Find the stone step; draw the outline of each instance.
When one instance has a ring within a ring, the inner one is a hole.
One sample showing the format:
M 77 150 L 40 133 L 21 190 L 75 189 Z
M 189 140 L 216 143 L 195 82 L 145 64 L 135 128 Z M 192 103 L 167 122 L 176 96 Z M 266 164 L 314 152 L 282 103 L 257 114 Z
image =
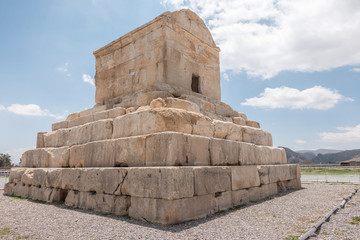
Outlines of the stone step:
M 288 189 L 301 187 L 299 165 L 285 164 L 283 165 L 230 166 L 216 166 L 206 167 L 202 166 L 184 167 L 135 167 L 103 168 L 13 168 L 5 188 L 5 194 L 18 196 L 50 202 L 63 201 L 69 206 L 94 210 L 122 215 L 127 214 L 134 218 L 160 224 L 174 224 L 198 218 L 248 202 L 258 200 Z
M 39 145 L 39 147 L 58 147 L 78 145 L 94 141 L 150 134 L 169 131 L 179 132 L 189 134 L 251 143 L 258 145 L 272 146 L 272 137 L 270 133 L 261 129 L 218 120 L 214 120 L 202 114 L 181 109 L 169 108 L 158 108 L 149 109 L 148 108 L 111 119 L 111 118 L 95 121 L 79 126 L 60 129 L 52 132 L 39 134 L 38 137 L 42 139 L 37 142 L 43 142 L 43 146 Z M 98 116 L 103 112 L 98 112 Z
M 267 146 L 260 146 L 254 144 L 222 139 L 194 135 L 175 132 L 164 132 L 160 133 L 131 137 L 124 137 L 91 142 L 77 145 L 54 148 L 39 148 L 27 151 L 23 154 L 21 166 L 26 167 L 105 167 L 128 166 L 189 166 L 244 165 L 269 164 L 282 164 L 286 163 L 286 154 L 284 150 L 285 149 Z M 102 123 L 105 127 L 108 120 L 104 120 L 96 123 Z M 100 134 L 106 134 L 105 130 Z

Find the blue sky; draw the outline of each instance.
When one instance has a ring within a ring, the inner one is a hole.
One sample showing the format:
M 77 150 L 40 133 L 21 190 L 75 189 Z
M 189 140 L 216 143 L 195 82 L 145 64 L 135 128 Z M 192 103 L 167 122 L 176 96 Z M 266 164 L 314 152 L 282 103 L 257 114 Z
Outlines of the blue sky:
M 52 123 L 63 120 L 67 114 L 90 108 L 95 104 L 95 88 L 92 83 L 95 72 L 95 60 L 92 52 L 163 13 L 183 8 L 190 8 L 204 19 L 220 48 L 222 101 L 229 104 L 238 111 L 243 112 L 252 120 L 260 122 L 262 128 L 272 132 L 275 145 L 286 146 L 296 150 L 325 148 L 344 149 L 360 148 L 360 32 L 360 2 L 356 0 L 317 0 L 311 1 L 291 0 L 235 0 L 220 1 L 208 0 L 166 0 L 162 1 L 138 0 L 128 1 L 104 0 L 100 1 L 82 0 L 37 0 L 31 1 L 20 0 L 16 1 L 0 1 L 0 90 L 0 152 L 12 154 L 13 162 L 18 162 L 22 152 L 35 147 L 37 133 L 50 131 Z

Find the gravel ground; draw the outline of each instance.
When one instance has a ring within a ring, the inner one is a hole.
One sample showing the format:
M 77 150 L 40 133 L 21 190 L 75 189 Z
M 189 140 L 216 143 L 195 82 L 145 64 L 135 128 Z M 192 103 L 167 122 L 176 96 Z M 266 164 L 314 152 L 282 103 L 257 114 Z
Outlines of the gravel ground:
M 304 184 L 302 189 L 278 195 L 269 199 L 248 204 L 236 210 L 219 213 L 209 217 L 183 224 L 164 227 L 141 222 L 127 218 L 101 214 L 92 211 L 72 209 L 67 208 L 63 205 L 37 203 L 33 201 L 24 200 L 1 195 L 4 191 L 0 190 L 0 239 L 20 239 L 24 238 L 33 239 L 288 239 L 294 239 L 309 230 L 312 226 L 316 222 L 337 204 L 355 188 L 359 185 L 340 184 L 311 183 L 313 184 Z M 333 228 L 335 234 L 340 231 L 344 240 L 348 233 L 352 239 L 360 239 L 360 225 L 351 226 L 345 220 L 341 219 L 342 225 Z M 349 207 L 338 212 L 339 217 L 343 211 L 351 211 L 345 218 L 350 218 L 352 214 L 359 215 L 359 197 L 357 196 L 348 204 L 358 204 L 353 206 L 357 212 L 353 213 Z M 336 221 L 335 215 L 331 220 L 331 224 Z M 325 225 L 322 230 L 330 232 Z
M 355 183 L 359 184 L 360 182 L 360 175 L 302 175 L 301 177 L 301 181 L 304 182 L 332 182 L 337 183 L 335 182 L 344 183 Z
M 322 225 L 320 230 L 317 235 L 310 238 L 310 240 L 318 239 L 319 240 L 321 239 L 326 240 L 331 239 L 335 240 L 342 239 L 360 239 L 360 188 L 359 192 L 346 204 L 344 209 L 340 209 L 336 214 L 331 217 L 329 221 Z

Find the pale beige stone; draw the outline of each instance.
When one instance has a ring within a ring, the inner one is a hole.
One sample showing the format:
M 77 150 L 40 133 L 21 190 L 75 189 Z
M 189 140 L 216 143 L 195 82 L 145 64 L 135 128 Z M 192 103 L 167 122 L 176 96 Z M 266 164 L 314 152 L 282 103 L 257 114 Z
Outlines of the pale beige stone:
M 238 112 L 238 116 L 242 118 L 243 118 L 246 122 L 247 118 L 246 114 Z
M 93 115 L 95 113 L 102 111 L 107 110 L 107 106 L 105 105 L 98 105 L 100 106 L 96 106 L 92 108 L 84 110 L 80 112 L 79 111 L 79 116 L 81 117 L 89 115 Z
M 115 215 L 119 215 L 121 216 L 126 215 L 128 214 L 128 210 L 130 206 L 131 202 L 131 198 L 127 196 L 115 196 L 114 211 L 113 211 Z
M 69 168 L 65 169 L 62 169 L 61 174 L 61 187 L 62 189 L 73 190 L 79 191 L 81 186 L 80 185 L 81 170 L 79 169 L 74 169 Z
M 177 109 L 159 108 L 161 109 L 153 109 L 145 111 L 141 111 L 127 114 L 123 116 L 114 119 L 113 139 L 114 138 L 142 135 L 160 132 L 169 131 L 181 132 L 190 134 L 192 130 L 191 121 L 191 117 L 190 113 L 183 110 Z
M 301 181 L 299 177 L 298 179 L 294 179 L 288 180 L 283 182 L 287 190 L 288 189 L 297 189 L 301 188 Z
M 132 197 L 155 198 L 159 198 L 171 200 L 182 198 L 192 197 L 194 194 L 194 176 L 192 168 L 184 167 L 153 167 L 151 168 L 130 168 L 126 177 L 121 187 L 122 194 L 127 195 L 131 195 Z
M 151 135 L 146 138 L 146 166 L 181 166 L 188 165 L 189 161 L 187 156 L 188 144 L 186 135 L 182 134 L 178 134 L 171 132 L 164 133 Z
M 177 98 L 176 98 L 169 97 L 165 99 L 165 103 L 166 107 L 173 108 L 181 109 L 194 112 L 200 112 L 200 109 L 198 105 L 192 102 L 185 100 Z
M 265 165 L 274 164 L 273 161 L 273 150 L 275 149 L 265 146 L 255 146 L 255 164 Z
M 214 128 L 214 137 L 217 138 L 232 140 L 237 141 L 242 141 L 243 137 L 242 136 L 242 128 L 239 126 L 235 124 L 229 122 L 225 122 L 216 120 L 213 121 L 215 127 Z
M 67 195 L 65 201 L 65 205 L 71 207 L 78 207 L 79 205 L 79 192 L 77 191 L 70 190 Z
M 161 98 L 159 98 L 152 100 L 150 103 L 150 108 L 162 108 L 166 106 L 165 100 Z
M 70 146 L 69 143 L 69 131 L 70 133 L 71 129 L 59 129 L 59 130 L 51 132 L 44 134 L 44 142 L 45 148 L 55 147 Z
M 34 173 L 34 169 L 28 168 L 28 170 L 27 168 L 21 178 L 21 183 L 27 185 L 32 185 L 33 177 Z
M 66 121 L 63 121 L 55 123 L 52 124 L 52 131 L 56 131 L 56 130 L 64 128 L 68 128 L 68 121 L 64 120 Z
M 49 165 L 49 161 L 50 155 L 48 151 L 46 149 L 42 148 L 38 148 L 38 149 L 29 150 L 23 153 L 22 158 L 21 166 L 24 167 L 40 167 L 38 166 L 48 167 Z
M 159 199 L 147 198 L 135 197 L 131 197 L 131 204 L 129 210 L 129 216 L 136 219 L 164 225 L 174 224 L 183 222 L 204 217 L 209 214 L 213 213 L 215 208 L 213 198 L 213 194 L 208 194 L 210 195 L 196 196 L 191 198 L 187 198 L 174 200 Z
M 233 118 L 233 123 L 235 123 L 235 124 L 243 126 L 246 125 L 246 120 L 244 118 L 240 117 L 233 117 L 232 120 Z
M 45 147 L 44 140 L 44 134 L 48 133 L 46 132 L 39 132 L 37 135 L 36 149 L 37 148 L 43 148 Z
M 256 147 L 255 145 L 250 143 L 246 143 L 240 142 L 239 144 L 238 142 L 239 152 L 239 165 L 252 165 L 256 163 L 255 151 Z
M 94 113 L 93 115 L 94 121 L 96 121 L 110 118 L 109 115 L 110 110 L 105 110 L 107 111 L 102 111 Z
M 15 167 L 17 168 L 11 168 L 10 174 L 9 177 L 9 182 L 12 183 L 14 182 L 17 183 L 21 181 L 21 178 L 25 171 L 27 169 L 25 168 Z
M 284 181 L 292 179 L 290 169 L 290 165 L 286 165 L 270 165 L 269 168 L 269 179 L 270 183 L 275 183 L 280 181 Z
M 49 158 L 48 167 L 65 167 L 69 167 L 69 163 L 70 153 L 69 147 L 65 147 L 67 146 L 63 147 L 57 148 L 52 148 L 46 149 L 49 153 Z M 46 167 L 48 166 L 37 166 L 40 167 Z
M 253 187 L 249 188 L 247 192 L 248 194 L 249 201 L 256 201 L 260 199 L 261 199 L 261 188 L 259 187 Z
M 4 189 L 4 195 L 12 196 L 14 193 L 14 191 L 15 183 L 11 182 L 7 182 L 6 184 L 5 182 Z
M 136 137 L 131 137 L 113 140 L 113 142 L 111 146 L 108 145 L 107 150 L 109 152 L 104 154 L 114 153 L 114 166 L 121 167 L 128 167 L 145 166 L 146 162 L 146 138 L 143 136 L 138 136 Z M 109 167 L 112 163 L 112 161 L 108 161 L 110 162 Z M 105 159 L 110 157 L 106 156 L 105 155 Z
M 187 152 L 186 159 L 185 163 L 190 166 L 206 166 L 210 165 L 210 138 L 197 136 L 189 135 L 187 135 L 187 139 L 186 142 L 188 143 L 189 149 Z
M 96 194 L 96 206 L 95 210 L 98 211 L 105 212 L 109 213 L 114 212 L 115 204 L 115 195 L 103 194 Z
M 62 169 L 56 168 L 52 168 L 54 169 L 46 169 L 46 173 L 45 186 L 48 188 L 61 188 L 62 186 Z
M 45 193 L 45 188 L 41 187 L 41 188 L 39 187 L 31 186 L 31 188 L 29 192 L 29 198 L 34 199 L 32 200 L 36 200 L 45 201 L 45 196 L 44 191 Z
M 126 109 L 121 107 L 118 107 L 108 110 L 108 117 L 111 118 L 115 118 L 126 114 Z
M 232 190 L 236 190 L 248 188 L 255 187 L 260 185 L 260 180 L 258 171 L 256 166 L 232 166 L 231 169 L 231 176 Z
M 268 184 L 260 186 L 260 198 L 263 199 L 273 195 L 276 195 L 278 192 L 278 188 L 276 183 L 270 183 L 272 184 Z
M 32 185 L 34 186 L 41 187 L 45 186 L 45 182 L 47 173 L 47 171 L 41 168 L 35 168 L 33 171 L 33 176 Z
M 245 120 L 247 121 L 245 122 L 247 126 L 249 126 L 255 128 L 260 128 L 260 124 L 257 122 L 249 120 Z
M 194 174 L 195 180 L 194 178 L 195 188 L 195 195 L 204 195 L 214 193 L 229 191 L 231 190 L 231 175 L 229 167 L 194 167 Z
M 106 194 L 121 195 L 121 187 L 125 177 L 127 174 L 127 168 L 100 168 L 103 177 L 102 180 L 102 192 Z
M 246 189 L 239 189 L 241 190 L 237 190 L 231 191 L 232 204 L 233 206 L 237 206 L 242 205 L 250 201 L 249 198 L 249 191 Z
M 290 172 L 290 179 L 300 179 L 301 177 L 301 172 L 300 165 L 298 164 L 289 164 Z
M 238 143 L 234 141 L 215 139 L 211 139 L 210 145 L 211 165 L 213 166 L 222 165 L 238 165 L 239 153 Z
M 269 168 L 268 166 L 260 165 L 261 166 L 257 166 L 260 180 L 260 184 L 263 185 L 269 184 L 270 183 L 269 172 Z
M 101 170 L 97 168 L 84 168 L 86 169 L 81 169 L 80 176 L 80 189 L 78 190 L 85 192 L 91 192 L 102 193 L 103 175 Z
M 69 121 L 70 121 L 79 117 L 80 115 L 78 112 L 76 113 L 69 114 L 66 120 Z
M 266 134 L 263 130 L 254 128 L 252 127 L 247 127 L 243 126 L 243 140 L 244 142 L 253 143 L 257 145 L 269 145 L 268 140 L 268 138 Z
M 234 110 L 227 104 L 222 102 L 215 104 L 215 112 L 216 114 L 228 117 L 236 117 L 240 114 Z
M 223 211 L 228 209 L 234 206 L 233 204 L 231 191 L 226 191 L 228 192 L 219 192 L 214 194 L 213 202 L 214 208 L 213 207 L 214 212 Z
M 215 127 L 211 119 L 203 115 L 197 114 L 192 114 L 191 117 L 192 130 L 191 134 L 195 135 L 199 135 L 209 137 L 213 137 L 214 133 L 214 129 Z
M 94 116 L 92 115 L 87 115 L 85 116 L 81 116 L 76 118 L 72 120 L 69 120 L 68 123 L 68 127 L 71 128 L 77 126 L 83 125 L 87 123 L 93 122 L 94 120 Z

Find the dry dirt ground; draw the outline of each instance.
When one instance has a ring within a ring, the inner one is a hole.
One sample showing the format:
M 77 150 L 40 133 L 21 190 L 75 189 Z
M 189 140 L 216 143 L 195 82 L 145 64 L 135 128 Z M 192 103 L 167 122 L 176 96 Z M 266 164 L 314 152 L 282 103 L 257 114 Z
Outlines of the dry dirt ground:
M 291 240 L 296 239 L 312 227 L 320 218 L 342 201 L 341 199 L 360 186 L 349 184 L 335 184 L 313 183 L 311 184 L 304 184 L 302 189 L 281 194 L 261 201 L 253 202 L 232 210 L 215 214 L 209 217 L 186 223 L 170 226 L 158 226 L 134 220 L 129 218 L 103 214 L 91 211 L 68 208 L 62 204 L 47 204 L 5 196 L 0 189 L 0 239 L 282 239 Z M 360 216 L 360 192 L 351 201 L 325 224 L 314 239 L 360 239 L 360 224 L 352 219 Z

